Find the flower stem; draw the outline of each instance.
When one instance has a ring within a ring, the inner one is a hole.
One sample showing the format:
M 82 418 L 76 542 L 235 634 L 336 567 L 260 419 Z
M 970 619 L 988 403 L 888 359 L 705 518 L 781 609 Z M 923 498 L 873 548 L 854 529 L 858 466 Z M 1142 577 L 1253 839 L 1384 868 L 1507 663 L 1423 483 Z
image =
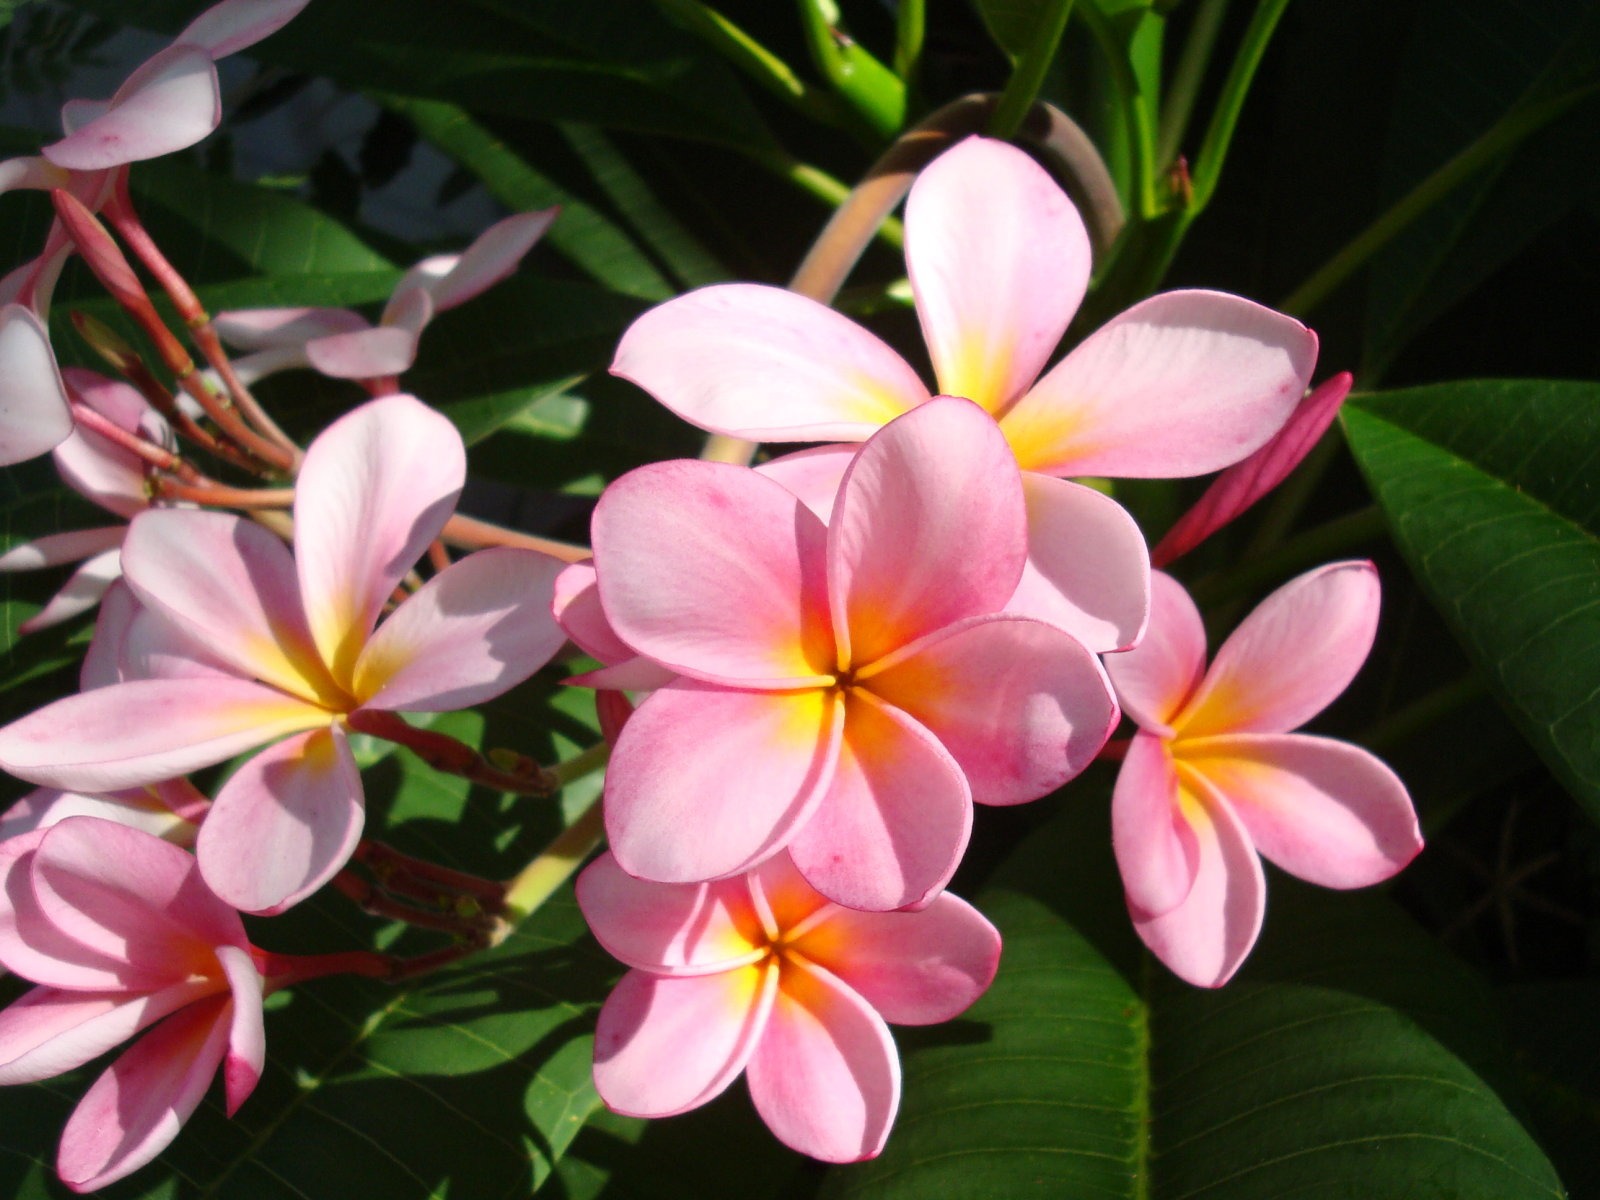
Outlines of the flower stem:
M 1046 74 L 1054 59 L 1073 7 L 1073 0 L 1054 0 L 1054 3 L 1036 6 L 1033 32 L 1010 76 L 988 121 L 986 131 L 989 136 L 1000 139 L 1010 139 L 1015 135 L 1033 106 Z
M 451 516 L 445 525 L 441 537 L 448 544 L 468 549 L 476 549 L 495 546 L 506 546 L 536 550 L 569 563 L 586 560 L 593 555 L 589 548 L 516 531 L 458 513 Z
M 1200 87 L 1228 6 L 1228 0 L 1201 0 L 1192 18 L 1187 38 L 1167 89 L 1159 120 L 1155 151 L 1157 163 L 1165 165 L 1174 161 L 1180 150 Z
M 155 482 L 155 492 L 159 498 L 185 501 L 212 506 L 247 509 L 266 508 L 279 509 L 292 507 L 295 494 L 292 488 L 243 489 L 205 482 L 190 484 L 163 479 Z
M 540 907 L 577 869 L 603 839 L 604 831 L 601 801 L 598 794 L 586 810 L 506 885 L 503 916 L 491 936 L 491 945 L 505 940 L 519 923 Z
M 413 727 L 397 714 L 376 709 L 358 709 L 347 716 L 346 721 L 352 730 L 383 738 L 405 746 L 431 767 L 501 791 L 540 797 L 553 795 L 558 786 L 553 774 L 530 760 L 525 760 L 531 769 L 511 771 L 502 769 L 469 745 L 446 735 Z

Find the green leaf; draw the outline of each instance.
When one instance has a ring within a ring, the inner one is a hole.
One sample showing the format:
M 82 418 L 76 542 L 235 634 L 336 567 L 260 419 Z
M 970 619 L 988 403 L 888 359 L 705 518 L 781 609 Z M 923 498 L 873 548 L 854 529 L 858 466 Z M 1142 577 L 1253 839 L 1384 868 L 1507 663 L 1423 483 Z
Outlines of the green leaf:
M 1181 984 L 1141 951 L 1129 925 L 1109 849 L 1106 790 L 1102 784 L 1029 839 L 978 902 L 1006 938 L 997 982 L 968 1013 L 948 1026 L 897 1033 L 908 1054 L 902 1110 L 881 1159 L 831 1172 L 822 1196 L 838 1198 L 1126 1197 L 1130 1200 L 1278 1200 L 1292 1196 L 1412 1200 L 1421 1195 L 1486 1200 L 1564 1195 L 1551 1167 L 1494 1089 L 1493 1028 L 1482 984 L 1379 897 L 1316 892 L 1275 875 L 1265 934 L 1239 977 L 1215 993 Z
M 1600 548 L 1600 494 L 1592 487 L 1600 448 L 1600 388 L 1593 384 L 1526 381 L 1473 381 L 1362 397 L 1345 407 L 1347 438 L 1413 571 L 1543 759 L 1595 819 L 1600 820 Z
M 261 1084 L 232 1121 L 225 1119 L 216 1089 L 166 1152 L 128 1180 L 99 1194 L 115 1199 L 174 1195 L 237 1200 L 339 1200 L 359 1194 L 406 1200 L 443 1196 L 526 1196 L 538 1187 L 599 1103 L 590 1079 L 594 1011 L 621 970 L 588 936 L 568 884 L 497 948 L 402 987 L 343 977 L 307 983 L 268 1002 L 268 1062 Z M 407 853 L 492 877 L 509 875 L 561 828 L 561 806 L 548 800 L 496 795 L 430 770 L 402 750 L 385 756 L 365 772 L 370 828 Z M 429 727 L 482 746 L 507 745 L 551 761 L 558 749 L 593 742 L 591 701 L 553 683 L 550 672 L 478 713 L 448 713 Z M 93 1070 L 0 1094 L 0 1194 L 26 1200 L 61 1194 L 47 1166 L 61 1125 L 93 1075 Z M 276 951 L 339 951 L 371 942 L 376 923 L 336 896 L 323 895 L 280 918 L 251 922 L 252 940 Z M 411 935 L 392 946 L 396 926 L 377 931 L 384 948 L 407 955 L 439 945 L 437 936 Z M 592 800 L 599 779 L 591 777 L 568 788 L 567 802 Z

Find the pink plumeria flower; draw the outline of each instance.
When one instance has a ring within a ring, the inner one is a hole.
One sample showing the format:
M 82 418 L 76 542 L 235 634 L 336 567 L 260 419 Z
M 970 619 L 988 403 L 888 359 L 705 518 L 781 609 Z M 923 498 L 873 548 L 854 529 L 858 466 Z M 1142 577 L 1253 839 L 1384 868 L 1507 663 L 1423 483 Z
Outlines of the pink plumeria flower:
M 1392 770 L 1362 747 L 1334 739 L 1292 732 L 1341 694 L 1364 662 L 1374 639 L 1379 605 L 1378 575 L 1369 561 L 1329 564 L 1292 580 L 1264 600 L 1224 643 L 1208 671 L 1202 618 L 1189 596 L 1172 577 L 1157 572 L 1149 633 L 1136 649 L 1106 660 L 1124 710 L 1138 725 L 1117 780 L 1111 805 L 1114 849 L 1136 928 L 1148 947 L 1179 976 L 1201 986 L 1221 986 L 1236 971 L 1256 941 L 1265 910 L 1264 880 L 1258 854 L 1300 879 L 1332 888 L 1356 888 L 1389 879 L 1419 852 L 1423 843 L 1408 792 Z
M 191 855 L 146 833 L 84 815 L 0 844 L 0 965 L 38 985 L 0 1013 L 0 1085 L 42 1080 L 82 1066 L 144 1030 L 150 1031 L 112 1063 L 80 1101 L 64 1130 L 57 1161 L 58 1174 L 73 1191 L 97 1190 L 148 1163 L 167 1146 L 203 1097 L 220 1066 L 230 1116 L 257 1085 L 264 1061 L 263 976 L 238 914 L 206 889 Z
M 1022 571 L 1026 534 L 1022 487 L 1014 460 L 993 420 L 965 399 L 943 398 L 918 407 L 871 438 L 849 468 L 827 527 L 782 486 L 749 469 L 695 460 L 643 466 L 610 485 L 592 520 L 598 592 L 606 621 L 623 647 L 673 674 L 642 702 L 619 734 L 606 779 L 606 823 L 612 849 L 625 871 L 660 882 L 696 882 L 740 873 L 786 847 L 816 889 L 850 907 L 885 910 L 923 903 L 949 880 L 969 837 L 973 802 L 1014 805 L 1049 793 L 1088 765 L 1117 718 L 1107 683 L 1094 656 L 1070 635 L 1039 621 L 1000 612 Z M 596 688 L 637 687 L 634 663 L 583 678 Z
M 364 814 L 360 778 L 345 737 L 346 720 L 358 710 L 446 711 L 482 703 L 525 679 L 554 653 L 564 638 L 548 611 L 559 561 L 533 551 L 499 548 L 472 554 L 435 576 L 377 626 L 378 617 L 400 581 L 447 521 L 465 478 L 465 447 L 450 421 L 409 395 L 370 402 L 332 424 L 309 446 L 296 487 L 294 552 L 260 526 L 231 514 L 155 509 L 134 518 L 123 550 L 124 578 L 142 609 L 129 626 L 122 656 L 132 678 L 58 701 L 0 730 L 0 766 L 44 786 L 99 793 L 175 778 L 265 743 L 276 743 L 241 766 L 219 792 L 198 836 L 197 851 L 208 884 L 232 906 L 251 912 L 280 910 L 321 885 L 346 861 L 360 835 Z
M 18 633 L 28 634 L 69 619 L 95 606 L 121 574 L 121 547 L 128 526 L 121 524 L 51 534 L 16 546 L 0 556 L 0 572 L 40 569 L 70 562 L 82 563 L 62 588 L 39 612 L 18 627 Z M 127 449 L 88 429 L 76 429 L 53 450 L 55 465 L 64 482 L 93 503 L 127 520 L 151 505 L 144 462 Z M 82 402 L 121 428 L 158 445 L 173 447 L 169 425 L 130 385 L 81 368 L 69 368 L 62 374 Z
M 166 48 L 137 68 L 109 101 L 70 100 L 61 110 L 65 136 L 33 156 L 0 161 L 0 193 L 14 189 L 67 190 L 93 213 L 110 203 L 125 183 L 128 165 L 181 150 L 200 142 L 218 127 L 222 115 L 215 62 L 274 33 L 302 10 L 309 0 L 225 0 L 202 13 Z M 73 247 L 60 220 L 53 222 L 41 253 L 0 280 L 0 429 L 0 465 L 21 461 L 51 449 L 71 432 L 70 414 L 44 330 L 54 285 Z M 38 330 L 25 329 L 25 313 Z
M 969 904 L 946 892 L 921 911 L 873 913 L 845 909 L 821 896 L 781 854 L 740 878 L 694 885 L 650 883 L 631 878 L 608 853 L 587 868 L 576 883 L 579 905 L 601 945 L 631 967 L 601 1009 L 596 1035 L 594 1078 L 600 1097 L 614 1111 L 647 1118 L 680 1114 L 713 1099 L 744 1071 L 755 1107 L 777 1138 L 801 1153 L 835 1163 L 871 1158 L 881 1151 L 896 1113 L 900 1088 L 900 1062 L 886 1023 L 921 1025 L 947 1021 L 971 1006 L 994 978 L 1001 947 L 998 931 Z
M 1030 527 L 1029 562 L 1011 609 L 1058 623 L 1098 652 L 1134 644 L 1148 609 L 1148 562 L 1142 537 L 1126 511 L 1104 495 L 1064 480 L 1064 476 L 1174 477 L 1212 472 L 1247 456 L 1282 426 L 1302 394 L 1316 358 L 1316 338 L 1298 322 L 1238 297 L 1209 291 L 1175 291 L 1151 297 L 1111 320 L 1040 377 L 1087 290 L 1091 249 L 1083 222 L 1065 193 L 1023 152 L 1002 142 L 970 137 L 939 157 L 918 178 L 906 202 L 905 233 L 908 274 L 940 394 L 968 397 L 996 417 L 1023 471 Z M 783 289 L 733 283 L 708 287 L 667 302 L 637 320 L 620 342 L 613 369 L 701 428 L 756 441 L 859 441 L 892 418 L 926 402 L 931 392 L 907 363 L 879 339 L 836 311 Z M 851 451 L 840 448 L 808 456 L 806 474 L 822 472 L 831 453 L 836 480 Z
M 214 323 L 220 335 L 233 346 L 257 352 L 239 360 L 234 367 L 247 384 L 286 368 L 308 366 L 329 377 L 349 379 L 389 379 L 409 369 L 415 360 L 420 333 L 436 314 L 469 300 L 509 276 L 554 220 L 557 208 L 509 216 L 488 228 L 463 253 L 433 256 L 416 264 L 403 275 L 375 327 L 352 309 L 325 307 L 243 309 L 219 314 Z

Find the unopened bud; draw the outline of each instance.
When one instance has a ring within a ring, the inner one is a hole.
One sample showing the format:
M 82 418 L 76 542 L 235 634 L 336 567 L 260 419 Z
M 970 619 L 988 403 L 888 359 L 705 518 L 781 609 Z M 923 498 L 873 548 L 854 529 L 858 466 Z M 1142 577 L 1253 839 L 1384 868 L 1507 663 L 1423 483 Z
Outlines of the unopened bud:
M 103 360 L 120 374 L 126 376 L 138 369 L 140 362 L 136 349 L 107 323 L 85 312 L 75 310 L 70 313 L 70 319 L 80 336 Z

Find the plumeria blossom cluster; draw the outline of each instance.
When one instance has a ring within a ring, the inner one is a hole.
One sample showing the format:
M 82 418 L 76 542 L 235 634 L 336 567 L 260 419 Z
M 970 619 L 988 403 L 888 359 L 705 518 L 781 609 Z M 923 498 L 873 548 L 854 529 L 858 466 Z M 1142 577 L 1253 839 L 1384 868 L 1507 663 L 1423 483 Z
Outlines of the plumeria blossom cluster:
M 711 286 L 659 305 L 626 331 L 612 369 L 709 433 L 751 441 L 818 444 L 756 465 L 696 460 L 649 463 L 613 481 L 596 503 L 588 548 L 546 542 L 455 514 L 468 456 L 453 422 L 398 386 L 432 314 L 468 301 L 514 272 L 557 214 L 507 216 L 461 253 L 428 257 L 405 273 L 376 323 L 350 309 L 280 308 L 209 314 L 139 225 L 127 193 L 128 164 L 192 144 L 216 127 L 215 60 L 271 34 L 304 3 L 223 0 L 100 106 L 68 105 L 67 136 L 0 182 L 54 188 L 58 220 L 40 257 L 9 280 L 0 325 L 0 446 L 9 462 L 51 450 L 67 484 L 123 521 L 12 547 L 0 571 L 84 562 L 29 632 L 101 607 L 77 692 L 0 727 L 0 767 L 37 787 L 0 824 L 0 965 L 37 986 L 0 1014 L 0 1083 L 48 1079 L 138 1037 L 88 1090 L 63 1135 L 57 1168 L 80 1191 L 119 1179 L 160 1154 L 220 1071 L 231 1115 L 260 1079 L 265 1052 L 264 994 L 333 973 L 401 980 L 494 944 L 532 893 L 610 842 L 575 881 L 576 898 L 598 941 L 628 968 L 599 1012 L 593 1082 L 613 1110 L 655 1118 L 698 1107 L 744 1076 L 757 1111 L 783 1143 L 827 1162 L 871 1158 L 886 1144 L 901 1094 L 892 1025 L 944 1022 L 969 1009 L 1001 969 L 1000 932 L 949 891 L 982 808 L 1038 801 L 1104 758 L 1123 759 L 1111 804 L 1115 852 L 1134 926 L 1156 957 L 1193 984 L 1222 985 L 1247 957 L 1265 913 L 1261 856 L 1314 883 L 1349 888 L 1389 878 L 1421 848 L 1404 785 L 1364 749 L 1297 730 L 1343 691 L 1373 644 L 1379 587 L 1370 563 L 1335 563 L 1286 584 L 1240 625 L 1208 669 L 1199 612 L 1117 500 L 1071 477 L 1220 477 L 1155 550 L 1167 566 L 1274 487 L 1325 429 L 1351 383 L 1339 375 L 1310 391 L 1317 339 L 1297 321 L 1238 297 L 1207 291 L 1166 292 L 1135 305 L 1050 364 L 1089 284 L 1090 240 L 1066 193 L 1022 150 L 982 137 L 959 142 L 925 168 L 906 202 L 906 265 L 934 376 L 932 387 L 879 338 L 814 299 L 752 283 Z M 353 732 L 399 742 L 432 767 L 498 790 L 542 795 L 609 758 L 601 803 L 512 881 L 485 880 L 403 855 L 370 835 Z M 571 643 L 600 664 L 567 682 L 592 689 L 604 742 L 552 769 L 514 751 L 485 754 L 408 717 L 483 705 L 526 680 Z M 362 949 L 313 959 L 252 945 L 239 915 L 274 916 L 329 885 L 376 915 L 452 935 L 451 945 L 410 960 Z M 75 324 L 120 378 L 57 368 L 44 321 L 54 274 L 75 251 L 155 346 L 156 364 L 95 322 Z M 264 412 L 251 385 L 291 366 L 358 383 L 369 396 L 301 447 Z M 164 325 L 124 247 L 175 303 L 203 364 Z

